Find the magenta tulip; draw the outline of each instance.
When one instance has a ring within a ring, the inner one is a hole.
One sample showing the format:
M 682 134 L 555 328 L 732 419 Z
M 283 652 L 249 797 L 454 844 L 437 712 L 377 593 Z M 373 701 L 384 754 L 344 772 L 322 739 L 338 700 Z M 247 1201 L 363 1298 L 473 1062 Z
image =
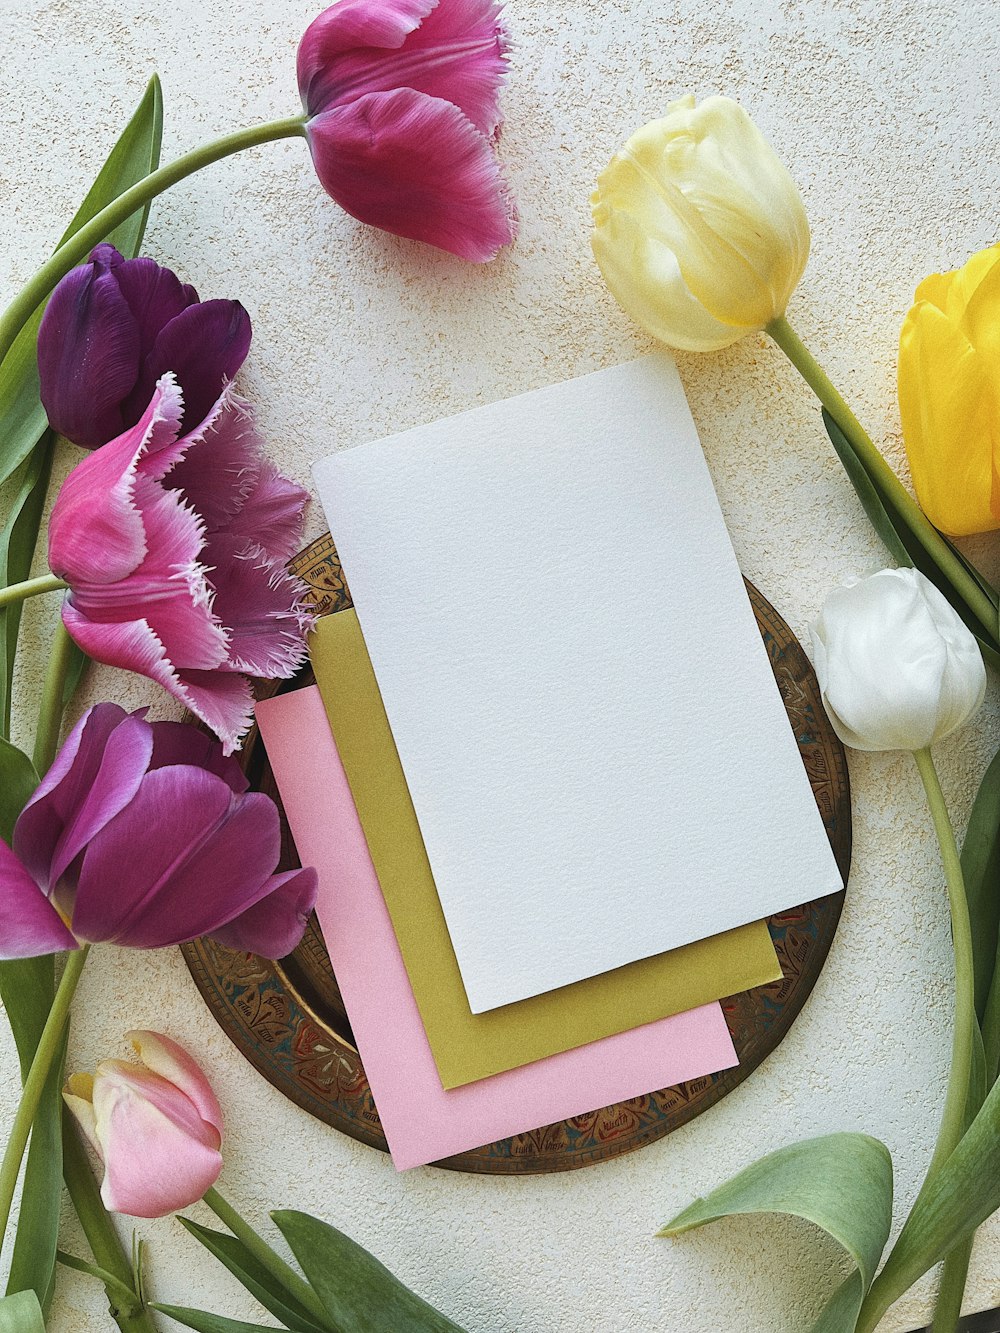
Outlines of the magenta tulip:
M 90 709 L 71 732 L 49 771 L 15 823 L 11 849 L 0 841 L 0 958 L 28 957 L 101 941 L 142 948 L 161 947 L 208 935 L 235 949 L 276 957 L 287 955 L 300 941 L 316 895 L 316 874 L 312 868 L 274 874 L 281 851 L 278 809 L 268 796 L 251 791 L 235 759 L 225 757 L 220 744 L 189 724 L 145 721 L 144 710 L 131 714 L 108 702 Z
M 170 371 L 176 375 L 184 396 L 183 430 L 191 430 L 201 422 L 245 360 L 251 341 L 250 318 L 240 302 L 225 300 L 200 301 L 195 290 L 149 258 L 126 259 L 109 243 L 95 247 L 87 263 L 72 270 L 54 289 L 43 316 L 38 337 L 40 396 L 52 428 L 83 448 L 97 448 L 136 424 L 145 411 L 160 377 Z
M 179 438 L 182 399 L 173 376 L 163 376 L 142 418 L 134 427 L 83 460 L 66 479 L 54 506 L 49 527 L 49 568 L 71 586 L 62 611 L 69 634 L 94 660 L 145 674 L 159 683 L 218 734 L 228 752 L 236 748 L 252 717 L 252 691 L 246 675 L 289 678 L 305 658 L 305 635 L 313 620 L 303 601 L 306 585 L 286 572 L 285 563 L 299 544 L 307 492 L 279 475 L 265 459 L 250 407 L 227 388 L 204 421 L 192 432 Z
M 112 1059 L 100 1061 L 93 1076 L 78 1074 L 69 1077 L 63 1098 L 106 1167 L 100 1196 L 108 1209 L 136 1217 L 159 1218 L 199 1201 L 221 1172 L 222 1113 L 217 1099 L 203 1071 L 185 1049 L 167 1037 L 148 1030 L 126 1033 L 141 1063 Z
M 514 204 L 500 170 L 495 151 L 501 117 L 497 98 L 505 69 L 506 39 L 495 0 L 339 0 L 309 25 L 298 51 L 298 86 L 308 118 L 307 137 L 320 182 L 341 207 L 361 221 L 405 237 L 427 242 L 474 262 L 486 262 L 515 237 L 516 228 Z

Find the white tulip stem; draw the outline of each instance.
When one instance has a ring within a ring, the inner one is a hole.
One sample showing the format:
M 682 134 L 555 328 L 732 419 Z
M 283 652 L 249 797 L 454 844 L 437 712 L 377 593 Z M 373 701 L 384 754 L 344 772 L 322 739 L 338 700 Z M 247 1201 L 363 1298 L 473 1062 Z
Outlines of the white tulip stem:
M 992 640 L 998 633 L 997 609 L 948 543 L 931 523 L 892 470 L 840 393 L 783 315 L 767 325 L 765 331 L 786 355 L 821 402 L 870 472 L 887 492 L 930 559 L 959 594 Z

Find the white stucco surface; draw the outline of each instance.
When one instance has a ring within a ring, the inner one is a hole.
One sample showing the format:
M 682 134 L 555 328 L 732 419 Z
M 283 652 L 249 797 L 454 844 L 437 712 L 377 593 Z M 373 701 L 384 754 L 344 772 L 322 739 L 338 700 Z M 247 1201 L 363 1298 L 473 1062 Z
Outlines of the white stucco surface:
M 255 342 L 241 379 L 284 471 L 307 484 L 310 462 L 332 450 L 634 356 L 649 346 L 607 295 L 589 254 L 587 199 L 593 179 L 625 135 L 682 92 L 734 94 L 747 105 L 801 184 L 813 230 L 813 256 L 789 315 L 897 466 L 903 467 L 894 388 L 896 331 L 918 279 L 994 241 L 1000 212 L 995 81 L 1000 55 L 995 6 L 987 0 L 705 0 L 696 7 L 648 0 L 511 0 L 514 47 L 502 151 L 523 215 L 520 242 L 485 269 L 360 227 L 320 192 L 301 141 L 261 148 L 186 181 L 154 204 L 145 250 L 210 296 L 240 297 L 254 318 Z M 950 1041 L 950 948 L 941 873 L 914 766 L 903 756 L 851 755 L 856 849 L 846 911 L 827 966 L 805 1010 L 776 1054 L 725 1102 L 666 1140 L 615 1163 L 539 1179 L 469 1177 L 427 1168 L 397 1176 L 387 1158 L 312 1120 L 264 1082 L 234 1049 L 201 1002 L 179 954 L 99 950 L 87 968 L 76 1009 L 70 1066 L 82 1069 L 119 1050 L 124 1029 L 150 1025 L 183 1039 L 210 1071 L 228 1117 L 223 1190 L 257 1222 L 274 1206 L 310 1209 L 348 1232 L 472 1333 L 787 1333 L 805 1329 L 838 1277 L 839 1255 L 804 1223 L 737 1219 L 670 1244 L 653 1232 L 680 1207 L 774 1146 L 835 1129 L 863 1130 L 884 1139 L 895 1159 L 899 1218 L 925 1169 L 942 1098 Z M 154 69 L 162 76 L 166 105 L 165 160 L 219 133 L 296 111 L 294 48 L 315 7 L 303 0 L 224 6 L 216 0 L 0 0 L 0 299 L 27 280 L 58 236 Z M 884 557 L 824 436 L 813 399 L 780 354 L 758 337 L 720 354 L 678 360 L 742 567 L 801 635 L 832 583 L 876 569 Z M 262 1311 L 172 1220 L 138 1224 L 149 1245 L 149 1285 L 156 1298 L 263 1322 Z M 959 825 L 1000 735 L 995 687 L 978 724 L 940 747 L 941 778 Z M 65 1333 L 108 1327 L 102 1290 L 82 1276 L 61 1274 L 50 1327 Z M 52 608 L 29 607 L 17 686 L 22 736 L 39 690 Z M 1000 1301 L 1000 1223 L 984 1226 L 974 1256 L 968 1308 Z M 169 702 L 143 680 L 96 671 L 82 703 L 109 697 L 173 716 Z M 886 1317 L 887 1333 L 912 1329 L 929 1314 L 931 1285 L 924 1282 Z M 16 1101 L 15 1057 L 5 1026 L 0 1027 L 0 1118 L 7 1123 Z M 85 1252 L 74 1218 L 65 1216 L 65 1248 Z M 308 535 L 324 526 L 314 507 Z M 990 562 L 996 542 L 975 548 Z

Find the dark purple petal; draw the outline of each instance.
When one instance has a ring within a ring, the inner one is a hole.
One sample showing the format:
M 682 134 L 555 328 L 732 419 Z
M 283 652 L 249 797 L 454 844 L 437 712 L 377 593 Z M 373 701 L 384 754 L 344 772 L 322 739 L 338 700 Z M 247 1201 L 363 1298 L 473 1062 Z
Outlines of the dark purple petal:
M 248 355 L 252 333 L 249 315 L 239 301 L 211 300 L 186 308 L 159 331 L 143 364 L 134 390 L 123 408 L 126 415 L 140 413 L 160 377 L 167 372 L 175 373 L 184 397 L 183 429 L 189 433 L 208 415 L 227 382 L 233 379 Z
M 231 949 L 254 953 L 266 958 L 281 958 L 291 953 L 300 942 L 316 899 L 318 882 L 317 872 L 310 867 L 272 876 L 265 887 L 266 893 L 256 904 L 227 924 L 210 932 L 214 939 Z
M 219 928 L 260 900 L 280 853 L 279 818 L 274 802 L 259 792 L 236 796 L 224 780 L 200 770 L 176 765 L 148 772 L 131 803 L 91 841 L 80 871 L 73 920 L 74 930 L 81 939 L 108 940 L 135 947 L 152 948 L 176 944 Z
M 58 913 L 14 853 L 0 839 L 0 960 L 38 956 L 77 947 L 77 942 L 67 929 Z
M 283 679 L 292 676 L 306 658 L 305 638 L 315 618 L 305 605 L 306 584 L 285 569 L 283 562 L 271 559 L 261 547 L 226 533 L 216 533 L 205 546 L 204 560 L 211 569 L 209 580 L 215 592 L 213 607 L 229 637 L 228 658 L 231 668 L 270 679 Z
M 61 875 L 94 835 L 132 799 L 144 775 L 153 747 L 151 727 L 141 716 L 129 715 L 116 705 L 105 702 L 90 709 L 71 732 L 47 775 L 16 821 L 12 847 L 40 887 L 51 893 Z
M 139 334 L 137 366 L 141 369 L 161 329 L 198 299 L 192 289 L 184 287 L 174 273 L 147 257 L 139 257 L 122 262 L 115 271 L 120 291 L 135 319 Z M 144 410 L 152 391 L 151 385 L 150 390 L 135 406 L 133 421 Z M 126 420 L 130 413 L 126 410 Z
M 152 723 L 153 751 L 148 767 L 150 771 L 167 766 L 186 765 L 201 768 L 222 778 L 234 792 L 241 794 L 248 789 L 249 783 L 237 760 L 231 756 L 226 757 L 218 740 L 190 723 L 163 721 Z
M 133 389 L 140 371 L 140 335 L 138 325 L 118 286 L 117 273 L 93 262 L 71 271 L 55 288 L 42 319 L 37 342 L 41 400 L 52 428 L 85 448 L 95 449 L 119 435 L 126 425 L 119 405 Z

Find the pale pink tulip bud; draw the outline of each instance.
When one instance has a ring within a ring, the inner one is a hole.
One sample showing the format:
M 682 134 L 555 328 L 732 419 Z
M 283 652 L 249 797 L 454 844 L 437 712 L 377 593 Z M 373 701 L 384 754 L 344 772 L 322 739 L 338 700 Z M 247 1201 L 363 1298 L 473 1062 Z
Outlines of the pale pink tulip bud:
M 126 1033 L 141 1063 L 110 1059 L 99 1062 L 95 1075 L 72 1074 L 62 1096 L 104 1163 L 105 1173 L 100 1193 L 107 1209 L 145 1219 L 164 1216 L 195 1203 L 213 1185 L 221 1170 L 222 1112 L 203 1071 L 179 1044 L 150 1030 Z

